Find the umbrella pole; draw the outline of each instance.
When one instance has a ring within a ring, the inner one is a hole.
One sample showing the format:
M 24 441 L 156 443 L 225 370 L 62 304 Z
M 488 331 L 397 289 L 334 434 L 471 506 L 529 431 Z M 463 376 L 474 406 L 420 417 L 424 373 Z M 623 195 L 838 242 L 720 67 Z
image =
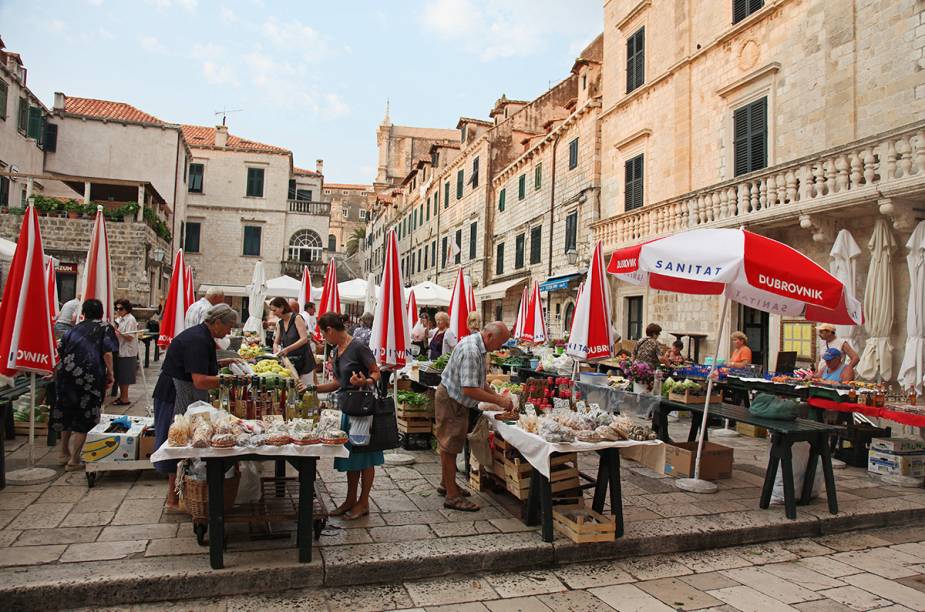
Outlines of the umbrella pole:
M 35 422 L 35 396 L 36 392 L 35 375 L 33 372 L 30 376 L 30 418 L 29 441 L 29 452 L 28 467 L 33 468 L 35 464 L 34 459 L 34 444 Z
M 715 483 L 700 479 L 700 465 L 709 416 L 709 407 L 713 384 L 713 375 L 716 370 L 718 355 L 722 340 L 722 330 L 724 325 L 730 299 L 724 296 L 723 306 L 719 323 L 716 346 L 708 377 L 703 414 L 698 441 L 698 445 L 693 478 L 678 479 L 675 486 L 684 490 L 697 493 L 714 493 L 718 490 Z

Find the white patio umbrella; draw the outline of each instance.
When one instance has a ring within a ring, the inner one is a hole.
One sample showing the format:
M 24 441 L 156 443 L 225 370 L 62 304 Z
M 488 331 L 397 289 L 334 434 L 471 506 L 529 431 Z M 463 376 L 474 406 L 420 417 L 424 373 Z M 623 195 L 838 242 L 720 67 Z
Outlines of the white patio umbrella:
M 277 277 L 265 280 L 265 299 L 275 297 L 298 298 L 302 287 L 301 281 L 287 275 Z
M 256 262 L 251 282 L 247 287 L 249 302 L 248 306 L 249 314 L 248 318 L 243 327 L 244 331 L 260 333 L 262 330 L 262 321 L 264 305 L 264 301 L 267 289 L 265 272 L 262 260 Z
M 368 281 L 358 278 L 347 281 L 338 284 L 338 291 L 341 302 L 347 302 L 359 304 L 364 304 L 366 300 L 366 296 Z
M 892 376 L 892 345 L 890 341 L 890 334 L 893 324 L 894 298 L 894 286 L 892 272 L 892 254 L 897 246 L 884 218 L 878 218 L 868 245 L 871 254 L 871 258 L 864 298 L 865 327 L 868 337 L 856 371 L 863 378 L 871 380 L 890 380 Z
M 841 229 L 837 235 L 830 253 L 833 259 L 829 266 L 830 272 L 845 285 L 846 294 L 853 298 L 856 297 L 857 264 L 856 259 L 861 253 L 861 249 L 848 229 Z M 857 328 L 853 325 L 836 325 L 836 337 L 851 339 L 856 335 Z
M 923 376 L 925 376 L 925 221 L 921 221 L 916 227 L 906 244 L 908 249 L 907 260 L 910 290 L 907 307 L 907 338 L 902 362 L 896 379 L 904 389 L 914 388 L 919 395 L 923 392 Z
M 364 312 L 373 313 L 376 309 L 377 288 L 375 282 L 375 274 L 371 273 L 367 276 L 364 308 Z
M 413 290 L 414 291 L 417 304 L 427 306 L 449 306 L 452 295 L 451 291 L 441 286 L 429 281 L 425 281 L 421 283 L 405 290 L 406 296 Z

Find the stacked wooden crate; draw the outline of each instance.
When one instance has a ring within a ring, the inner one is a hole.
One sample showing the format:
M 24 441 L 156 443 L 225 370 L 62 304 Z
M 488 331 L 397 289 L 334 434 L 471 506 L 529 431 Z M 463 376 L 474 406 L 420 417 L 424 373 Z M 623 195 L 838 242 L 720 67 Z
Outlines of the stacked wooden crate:
M 528 498 L 533 469 L 527 460 L 512 446 L 496 434 L 494 439 L 492 475 L 499 480 L 510 494 L 522 501 Z M 554 454 L 550 459 L 550 481 L 553 497 L 567 496 L 572 497 L 580 484 L 577 457 L 576 453 Z M 481 479 L 484 475 L 484 469 L 475 477 Z M 472 479 L 470 474 L 470 484 Z
M 407 434 L 414 433 L 431 433 L 433 429 L 434 411 L 434 390 L 428 390 L 424 393 L 428 398 L 428 402 L 424 409 L 410 409 L 402 403 L 398 403 L 396 407 L 396 412 L 397 424 L 399 432 Z

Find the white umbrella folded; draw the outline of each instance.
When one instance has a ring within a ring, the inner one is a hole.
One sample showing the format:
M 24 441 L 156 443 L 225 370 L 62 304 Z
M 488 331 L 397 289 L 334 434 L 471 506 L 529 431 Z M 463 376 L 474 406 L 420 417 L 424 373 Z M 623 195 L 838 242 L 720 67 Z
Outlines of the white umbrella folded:
M 907 336 L 903 359 L 899 369 L 897 380 L 904 389 L 914 388 L 919 395 L 923 393 L 923 377 L 925 377 L 925 221 L 918 224 L 906 244 L 909 251 L 906 259 L 909 273 L 909 296 L 907 306 Z
M 262 322 L 264 306 L 264 302 L 267 289 L 265 272 L 262 260 L 255 262 L 254 270 L 251 283 L 247 286 L 248 298 L 248 306 L 249 316 L 243 327 L 244 331 L 259 333 L 263 329 Z
M 892 380 L 892 355 L 893 347 L 890 340 L 890 335 L 893 324 L 894 298 L 894 286 L 892 272 L 892 254 L 895 250 L 896 243 L 884 219 L 878 218 L 868 245 L 871 254 L 871 258 L 864 298 L 865 327 L 868 337 L 856 371 L 860 376 L 869 380 Z

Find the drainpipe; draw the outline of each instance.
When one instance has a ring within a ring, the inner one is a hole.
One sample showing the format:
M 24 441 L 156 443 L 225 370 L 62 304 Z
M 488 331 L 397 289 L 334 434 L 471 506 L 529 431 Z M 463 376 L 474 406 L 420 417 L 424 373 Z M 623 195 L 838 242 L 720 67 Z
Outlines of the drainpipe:
M 549 214 L 550 216 L 549 233 L 548 268 L 547 277 L 551 277 L 553 266 L 553 247 L 554 225 L 554 212 L 556 189 L 556 160 L 557 148 L 561 136 L 561 132 L 556 135 L 553 143 L 552 152 L 550 196 Z M 546 311 L 551 323 L 551 292 L 547 292 L 547 298 Z

